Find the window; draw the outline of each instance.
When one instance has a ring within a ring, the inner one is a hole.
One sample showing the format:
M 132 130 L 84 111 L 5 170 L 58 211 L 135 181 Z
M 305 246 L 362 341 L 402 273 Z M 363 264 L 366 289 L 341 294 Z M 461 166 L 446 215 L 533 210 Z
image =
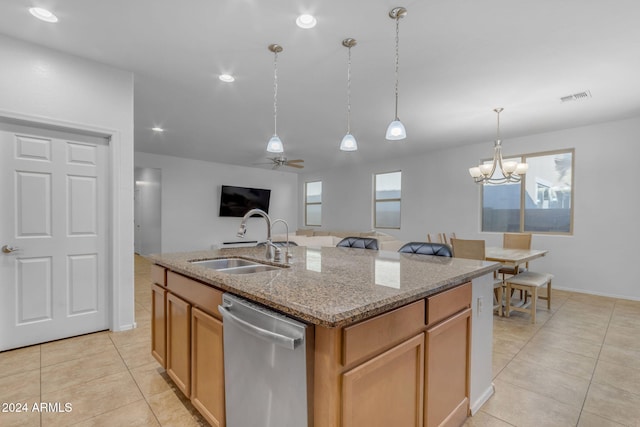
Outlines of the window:
M 505 160 L 525 161 L 530 166 L 522 183 L 484 184 L 482 191 L 482 231 L 505 232 L 521 232 L 567 234 L 573 234 L 573 171 L 574 149 L 560 151 L 531 154 Z
M 305 182 L 305 226 L 321 226 L 322 208 L 322 181 L 316 181 L 314 182 Z
M 401 193 L 401 171 L 394 172 L 375 174 L 374 185 L 374 193 L 375 197 L 374 208 L 374 228 L 389 228 L 400 229 Z

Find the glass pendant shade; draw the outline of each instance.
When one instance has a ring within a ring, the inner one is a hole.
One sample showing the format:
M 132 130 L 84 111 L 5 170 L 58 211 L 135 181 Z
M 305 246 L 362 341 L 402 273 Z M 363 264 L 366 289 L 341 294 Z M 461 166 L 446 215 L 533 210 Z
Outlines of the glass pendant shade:
M 388 140 L 401 140 L 406 138 L 406 131 L 404 126 L 400 120 L 396 119 L 390 123 L 387 129 L 385 138 Z
M 357 144 L 357 142 L 355 138 L 352 134 L 348 133 L 343 138 L 340 145 L 340 150 L 345 151 L 355 151 L 358 149 Z
M 283 148 L 283 144 L 279 137 L 275 135 L 270 138 L 270 139 L 267 146 L 267 152 L 274 153 L 281 153 L 284 151 Z

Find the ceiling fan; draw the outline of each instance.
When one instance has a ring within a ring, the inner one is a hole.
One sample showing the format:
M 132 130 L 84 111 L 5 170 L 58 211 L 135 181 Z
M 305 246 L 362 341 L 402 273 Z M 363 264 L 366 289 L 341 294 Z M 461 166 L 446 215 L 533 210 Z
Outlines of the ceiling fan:
M 272 157 L 267 159 L 271 161 L 270 163 L 257 163 L 260 164 L 271 164 L 273 165 L 272 169 L 277 169 L 283 166 L 287 166 L 297 168 L 302 168 L 305 166 L 298 163 L 304 163 L 303 159 L 289 160 L 283 156 L 278 157 Z

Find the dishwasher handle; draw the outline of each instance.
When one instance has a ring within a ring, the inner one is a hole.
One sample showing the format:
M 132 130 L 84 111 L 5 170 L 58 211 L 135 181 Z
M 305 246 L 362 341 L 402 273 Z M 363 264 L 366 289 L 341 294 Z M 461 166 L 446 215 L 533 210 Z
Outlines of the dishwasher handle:
M 230 321 L 237 324 L 240 327 L 246 332 L 257 337 L 264 339 L 287 349 L 294 350 L 302 341 L 304 337 L 292 337 L 277 333 L 261 328 L 256 325 L 246 321 L 235 315 L 224 306 L 220 305 L 219 304 L 218 309 L 222 316 L 224 322 Z

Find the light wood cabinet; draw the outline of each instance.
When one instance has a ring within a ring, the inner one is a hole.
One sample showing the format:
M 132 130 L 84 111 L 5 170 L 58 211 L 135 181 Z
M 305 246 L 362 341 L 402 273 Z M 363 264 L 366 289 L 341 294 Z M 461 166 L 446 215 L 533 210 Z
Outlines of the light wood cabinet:
M 471 303 L 471 284 L 467 283 L 364 321 L 342 328 L 315 327 L 314 390 L 314 427 L 393 426 L 405 427 L 422 426 L 461 426 L 468 415 Z
M 314 327 L 313 350 L 308 365 L 313 387 L 312 418 L 314 427 L 338 427 L 385 426 L 412 427 L 461 426 L 468 415 L 469 397 L 471 314 L 471 284 L 467 283 L 351 325 L 341 328 Z M 155 268 L 153 291 L 152 354 L 166 369 L 169 376 L 212 426 L 225 427 L 223 324 L 217 310 L 222 298 L 220 290 L 179 274 Z
M 218 427 L 225 427 L 225 402 L 223 350 L 223 325 L 221 321 L 194 307 L 192 311 L 191 334 L 191 353 L 192 377 L 191 400 L 193 404 L 211 425 Z
M 151 338 L 152 356 L 161 364 L 163 368 L 166 368 L 166 300 L 167 292 L 165 288 L 154 284 L 152 287 L 152 311 Z
M 442 426 L 461 426 L 468 415 L 469 398 L 469 354 L 471 309 L 467 309 L 427 330 L 426 337 L 427 349 L 426 354 L 425 387 L 425 426 L 429 427 Z
M 152 286 L 152 308 L 153 312 L 152 333 L 152 354 L 162 365 L 175 384 L 213 427 L 225 427 L 224 365 L 223 348 L 223 327 L 221 319 L 214 314 L 222 300 L 222 291 L 171 271 L 164 273 L 155 267 L 155 277 L 158 281 L 166 277 L 166 288 L 157 284 Z
M 186 397 L 190 397 L 191 379 L 191 304 L 171 293 L 167 293 L 167 346 L 166 369 L 167 373 L 171 378 L 179 389 L 184 393 Z
M 406 341 L 370 360 L 344 373 L 343 380 L 342 410 L 343 416 L 342 427 L 376 426 L 421 427 L 423 422 L 424 332 L 420 334 Z

